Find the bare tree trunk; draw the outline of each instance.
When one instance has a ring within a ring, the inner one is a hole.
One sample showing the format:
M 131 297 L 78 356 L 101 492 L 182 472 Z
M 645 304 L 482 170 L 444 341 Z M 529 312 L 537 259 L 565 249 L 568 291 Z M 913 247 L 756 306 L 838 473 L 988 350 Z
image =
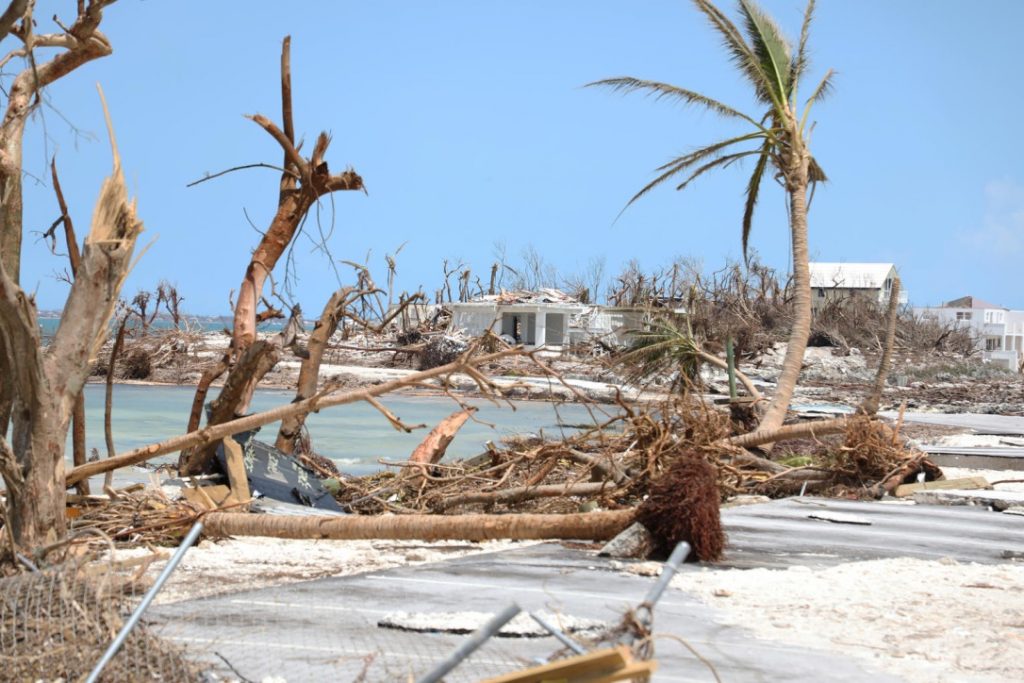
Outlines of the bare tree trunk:
M 255 341 L 248 347 L 232 368 L 217 399 L 212 402 L 208 425 L 218 425 L 238 418 L 240 407 L 247 406 L 256 385 L 278 361 L 280 357 L 280 348 L 271 341 Z M 201 448 L 193 449 L 185 460 L 184 466 L 179 468 L 184 476 L 208 473 L 212 470 L 213 459 L 216 451 L 216 444 L 210 444 Z
M 211 384 L 228 370 L 230 352 L 215 365 L 207 368 L 203 373 L 198 384 L 191 409 L 186 432 L 195 432 L 201 423 L 204 404 Z M 184 465 L 183 460 L 178 466 Z
M 116 452 L 113 438 L 112 423 L 113 383 L 115 374 L 116 364 L 122 350 L 128 315 L 124 314 L 119 323 L 114 343 L 111 351 L 105 385 L 104 430 L 108 458 L 116 456 Z
M 887 327 L 885 344 L 872 390 L 859 406 L 858 411 L 872 416 L 878 411 L 881 399 L 891 368 L 893 351 L 895 346 L 895 342 L 899 302 L 898 302 L 901 284 L 900 280 L 897 276 L 893 281 L 889 296 L 887 312 Z
M 308 341 L 308 357 L 303 360 L 300 369 L 295 400 L 300 401 L 312 397 L 317 391 L 320 368 L 327 343 L 336 330 L 349 296 L 353 292 L 352 288 L 347 287 L 338 290 L 331 296 L 313 330 Z M 296 438 L 300 435 L 308 413 L 299 413 L 283 419 L 275 443 L 276 448 L 287 454 L 294 452 Z
M 51 161 L 51 175 L 55 194 L 61 213 L 61 221 L 64 228 L 65 238 L 72 277 L 76 276 L 81 258 L 73 223 L 60 184 L 54 157 Z M 86 463 L 86 432 L 84 395 L 80 392 L 75 403 L 72 421 L 72 460 L 74 467 Z M 90 495 L 89 481 L 85 480 L 76 485 L 76 490 L 79 495 Z
M 142 225 L 134 213 L 134 203 L 129 201 L 116 146 L 113 150 L 113 173 L 103 183 L 77 274 L 52 341 L 44 353 L 41 348 L 35 303 L 12 279 L 0 261 L 0 335 L 5 337 L 7 357 L 1 359 L 4 372 L 10 372 L 15 388 L 12 447 L 2 444 L 0 466 L 7 488 L 7 516 L 17 545 L 31 549 L 63 538 L 66 529 L 65 512 L 64 446 L 73 407 L 88 375 L 91 359 L 101 346 Z
M 240 353 L 256 339 L 256 310 L 266 279 L 293 238 L 309 209 L 321 196 L 340 190 L 363 190 L 362 179 L 351 170 L 331 176 L 324 157 L 331 138 L 325 133 L 321 133 L 316 142 L 310 159 L 302 158 L 295 147 L 290 70 L 290 35 L 283 40 L 281 62 L 282 121 L 283 130 L 261 115 L 250 117 L 274 138 L 283 149 L 285 171 L 281 178 L 278 208 L 270 226 L 253 254 L 239 289 L 234 318 L 235 353 Z
M 795 167 L 787 180 L 789 200 L 793 264 L 794 304 L 794 319 L 781 371 L 774 394 L 759 425 L 758 432 L 765 432 L 776 429 L 783 424 L 801 371 L 811 326 L 811 308 L 806 196 L 808 184 L 809 156 L 801 144 L 798 159 L 793 162 Z
M 22 161 L 24 132 L 27 118 L 40 101 L 38 94 L 42 89 L 86 63 L 111 53 L 109 41 L 97 29 L 102 17 L 102 9 L 114 0 L 80 0 L 76 20 L 63 34 L 37 35 L 33 32 L 32 3 L 22 0 L 12 0 L 0 17 L 0 40 L 14 32 L 24 45 L 10 52 L 11 57 L 28 55 L 35 47 L 65 48 L 43 63 L 34 61 L 16 76 L 7 93 L 8 99 L 0 127 L 0 268 L 3 272 L 0 297 L 9 306 L 0 320 L 4 325 L 22 325 L 25 321 L 19 315 L 20 260 L 23 230 Z M 14 456 L 21 462 L 38 454 L 41 459 L 49 458 L 28 435 L 24 421 L 38 414 L 24 409 L 33 399 L 29 396 L 19 396 L 18 392 L 41 387 L 19 384 L 17 366 L 28 361 L 21 354 L 21 343 L 13 340 L 15 333 L 0 329 L 0 436 L 4 435 L 11 424 L 12 413 L 15 419 Z M 9 509 L 12 526 L 25 531 L 24 539 L 33 543 L 45 525 L 14 520 L 16 516 L 33 515 L 27 506 L 17 510 Z M 39 485 L 47 467 L 41 463 L 39 472 L 29 472 L 22 483 L 29 496 L 48 494 Z M 49 518 L 54 507 L 49 499 L 39 498 L 40 516 Z M 31 445 L 32 452 L 20 452 L 21 447 Z M 57 532 L 63 533 L 63 511 Z M 9 496 L 9 506 L 15 506 L 15 496 Z M 21 30 L 15 31 L 15 24 L 22 19 Z M 34 313 L 30 325 L 37 325 Z M 63 455 L 63 441 L 58 448 Z M 66 424 L 61 434 L 66 434 Z
M 206 531 L 214 536 L 263 536 L 300 539 L 396 539 L 432 541 L 444 539 L 478 541 L 501 539 L 570 539 L 609 540 L 632 523 L 635 515 L 634 509 L 573 514 L 443 515 L 410 515 L 319 517 L 303 517 L 217 512 L 207 514 Z

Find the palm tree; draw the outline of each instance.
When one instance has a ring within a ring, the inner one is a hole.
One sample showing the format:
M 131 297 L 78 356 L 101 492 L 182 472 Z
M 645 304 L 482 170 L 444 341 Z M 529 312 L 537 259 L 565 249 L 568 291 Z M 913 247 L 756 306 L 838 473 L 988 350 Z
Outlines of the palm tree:
M 680 191 L 698 177 L 715 168 L 726 167 L 749 157 L 755 160 L 753 172 L 747 184 L 745 208 L 742 221 L 742 243 L 745 256 L 754 212 L 765 175 L 772 175 L 786 191 L 791 234 L 795 318 L 776 392 L 761 420 L 758 430 L 771 430 L 781 426 L 798 379 L 811 325 L 811 304 L 808 260 L 807 215 L 809 200 L 816 183 L 827 179 L 809 151 L 809 118 L 811 107 L 829 94 L 833 73 L 830 69 L 803 103 L 798 100 L 798 86 L 808 66 L 807 43 L 815 2 L 808 1 L 795 54 L 776 23 L 751 0 L 739 0 L 738 11 L 742 19 L 743 32 L 709 0 L 693 0 L 720 36 L 733 62 L 753 88 L 757 103 L 768 108 L 763 114 L 752 116 L 697 92 L 669 84 L 628 77 L 610 78 L 588 85 L 609 87 L 622 93 L 639 92 L 703 107 L 722 117 L 746 125 L 748 131 L 678 157 L 658 168 L 658 176 L 635 194 L 626 207 L 671 178 Z

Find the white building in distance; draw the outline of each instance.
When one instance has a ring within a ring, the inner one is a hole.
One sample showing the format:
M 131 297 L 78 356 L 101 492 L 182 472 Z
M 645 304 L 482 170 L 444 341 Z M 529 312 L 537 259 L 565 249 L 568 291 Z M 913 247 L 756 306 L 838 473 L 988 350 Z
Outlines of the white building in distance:
M 1024 355 L 1024 311 L 1015 311 L 982 300 L 972 296 L 966 296 L 945 303 L 941 306 L 915 308 L 915 313 L 925 318 L 969 329 L 975 339 L 983 360 L 1006 367 L 1011 370 L 1020 371 L 1022 359 Z
M 863 297 L 867 297 L 883 305 L 888 303 L 893 282 L 897 276 L 895 265 L 891 263 L 840 263 L 810 262 L 810 272 L 812 309 L 817 310 L 829 302 Z M 905 291 L 901 289 L 898 301 L 903 305 L 908 299 Z
M 489 330 L 512 343 L 521 344 L 528 350 L 541 348 L 551 351 L 560 351 L 570 344 L 596 342 L 612 347 L 627 345 L 630 331 L 641 328 L 645 319 L 645 312 L 638 309 L 606 307 L 581 303 L 559 290 L 545 289 L 537 291 L 518 291 L 482 296 L 467 302 L 453 302 L 449 304 L 452 316 L 449 331 L 476 337 Z

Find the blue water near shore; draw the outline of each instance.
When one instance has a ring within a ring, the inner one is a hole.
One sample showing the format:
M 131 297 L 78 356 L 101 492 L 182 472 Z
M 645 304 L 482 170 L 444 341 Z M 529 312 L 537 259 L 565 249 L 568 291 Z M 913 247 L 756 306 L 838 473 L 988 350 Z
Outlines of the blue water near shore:
M 228 317 L 217 318 L 197 319 L 191 318 L 187 319 L 187 325 L 189 329 L 202 332 L 215 332 L 232 328 L 232 319 Z M 57 317 L 40 317 L 38 322 L 43 340 L 48 341 L 56 331 L 60 321 Z M 265 332 L 279 332 L 283 327 L 284 321 L 275 320 L 259 324 L 259 330 Z M 156 331 L 171 330 L 174 326 L 170 320 L 162 319 L 156 319 L 149 326 L 151 330 Z
M 307 422 L 316 452 L 332 459 L 345 473 L 364 474 L 383 469 L 378 460 L 405 461 L 431 428 L 444 418 L 459 409 L 457 404 L 446 398 L 396 395 L 381 400 L 391 411 L 409 425 L 424 423 L 426 428 L 407 433 L 395 430 L 377 410 L 364 402 L 330 408 L 310 416 Z M 136 385 L 114 385 L 113 392 L 112 428 L 116 450 L 120 453 L 184 433 L 194 393 L 193 387 Z M 544 402 L 516 402 L 515 410 L 503 404 L 501 408 L 485 400 L 470 400 L 479 410 L 476 421 L 468 421 L 448 449 L 448 458 L 471 457 L 482 452 L 486 441 L 514 434 L 544 434 L 552 437 L 575 430 L 558 425 L 593 424 L 593 419 L 585 407 L 577 404 L 556 404 Z M 104 384 L 90 384 L 85 387 L 87 451 L 95 447 L 106 458 L 103 426 Z M 294 393 L 282 390 L 259 390 L 254 398 L 252 410 L 262 411 L 291 402 Z M 279 424 L 263 426 L 258 439 L 273 443 Z M 176 456 L 164 456 L 153 463 L 176 462 Z M 599 421 L 606 419 L 605 412 L 595 412 Z M 69 441 L 67 452 L 69 461 L 71 450 Z

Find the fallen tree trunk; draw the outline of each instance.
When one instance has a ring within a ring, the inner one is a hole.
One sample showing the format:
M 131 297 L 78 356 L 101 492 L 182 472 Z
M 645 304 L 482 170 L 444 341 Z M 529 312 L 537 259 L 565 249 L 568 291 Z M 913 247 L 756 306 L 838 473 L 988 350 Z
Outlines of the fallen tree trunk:
M 747 448 L 789 439 L 806 438 L 842 433 L 848 427 L 849 417 L 841 417 L 832 419 L 811 421 L 806 423 L 787 425 L 774 429 L 758 430 L 750 433 L 723 439 L 720 443 L 743 448 Z
M 566 539 L 609 540 L 632 523 L 636 511 L 629 509 L 575 514 L 439 515 L 411 515 L 304 517 L 218 512 L 207 514 L 204 519 L 206 532 L 215 536 L 259 536 L 296 539 L 325 539 L 348 540 L 356 539 L 433 540 L 459 540 L 478 541 L 504 539 L 521 540 Z

